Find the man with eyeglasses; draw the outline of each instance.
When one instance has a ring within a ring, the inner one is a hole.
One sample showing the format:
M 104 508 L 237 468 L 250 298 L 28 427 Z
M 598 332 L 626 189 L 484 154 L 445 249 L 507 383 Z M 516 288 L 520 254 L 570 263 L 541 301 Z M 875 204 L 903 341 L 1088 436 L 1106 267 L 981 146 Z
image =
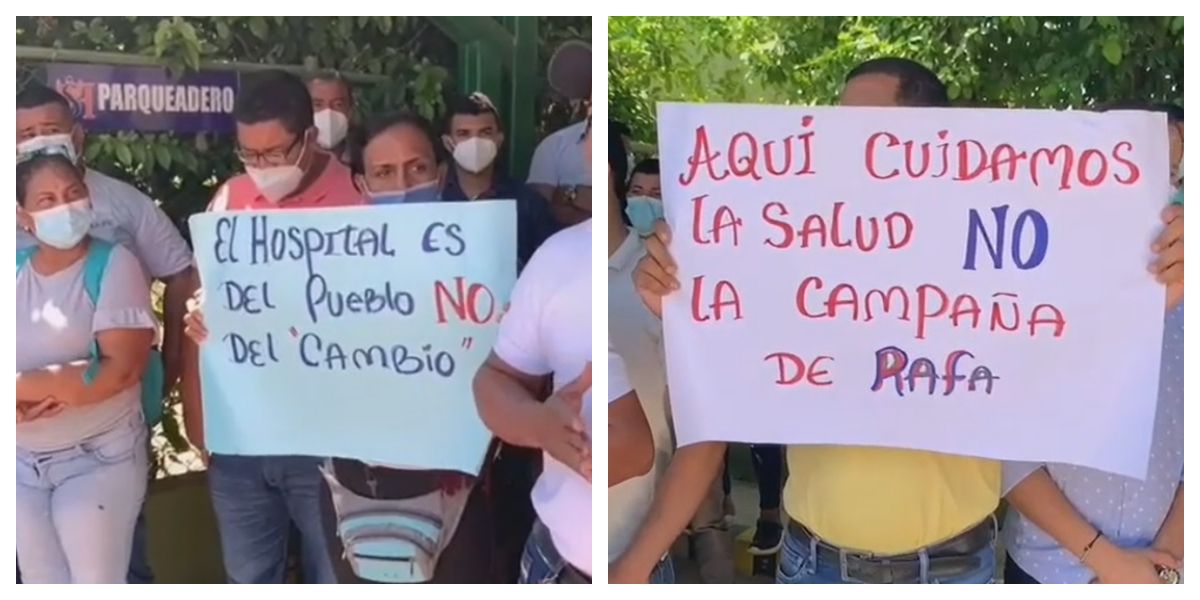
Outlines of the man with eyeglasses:
M 290 521 L 300 533 L 302 572 L 306 583 L 336 583 L 322 527 L 319 496 L 323 488 L 318 467 L 323 458 L 307 456 L 245 456 L 216 454 L 209 457 L 208 480 L 219 531 L 226 574 L 231 583 L 283 583 Z M 324 208 L 365 204 L 361 193 L 354 187 L 349 169 L 318 147 L 310 94 L 301 79 L 280 70 L 259 74 L 244 86 L 237 99 L 234 112 L 237 129 L 238 156 L 247 171 L 227 181 L 216 194 L 209 211 Z M 204 438 L 197 346 L 189 340 L 185 345 L 183 392 L 186 431 L 191 442 L 203 450 Z

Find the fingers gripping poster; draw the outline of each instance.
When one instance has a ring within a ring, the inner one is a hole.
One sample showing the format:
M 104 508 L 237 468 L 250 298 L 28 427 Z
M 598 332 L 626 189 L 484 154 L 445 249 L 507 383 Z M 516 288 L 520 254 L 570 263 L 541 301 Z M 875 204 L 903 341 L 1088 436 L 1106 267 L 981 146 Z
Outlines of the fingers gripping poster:
M 1108 113 L 959 109 L 841 108 L 660 104 L 658 114 L 664 202 L 680 289 L 663 300 L 669 382 L 680 445 L 701 440 L 898 447 L 1000 459 L 1066 462 L 1142 478 L 1146 468 L 1157 393 L 1165 293 L 1146 268 L 1170 193 L 1164 116 L 1130 112 Z
M 215 453 L 254 455 L 290 454 L 352 458 L 394 466 L 477 473 L 491 436 L 477 416 L 471 381 L 493 345 L 499 320 L 515 280 L 515 210 L 511 200 L 311 210 L 207 213 L 191 218 L 191 228 L 205 295 L 203 309 L 208 335 L 200 353 L 207 449 Z

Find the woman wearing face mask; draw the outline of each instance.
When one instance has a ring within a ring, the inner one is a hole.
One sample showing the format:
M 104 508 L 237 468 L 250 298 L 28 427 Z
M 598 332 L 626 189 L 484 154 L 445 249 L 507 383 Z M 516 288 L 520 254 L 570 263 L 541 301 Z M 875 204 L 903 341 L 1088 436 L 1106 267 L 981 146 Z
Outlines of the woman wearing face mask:
M 16 299 L 17 420 L 16 433 L 16 540 L 21 574 L 26 583 L 125 583 L 135 522 L 146 491 L 147 453 L 140 397 L 141 385 L 156 327 L 146 291 L 149 283 L 136 258 L 125 248 L 88 237 L 92 212 L 87 187 L 72 162 L 62 155 L 38 155 L 17 164 L 17 222 L 37 238 L 37 245 L 17 254 Z

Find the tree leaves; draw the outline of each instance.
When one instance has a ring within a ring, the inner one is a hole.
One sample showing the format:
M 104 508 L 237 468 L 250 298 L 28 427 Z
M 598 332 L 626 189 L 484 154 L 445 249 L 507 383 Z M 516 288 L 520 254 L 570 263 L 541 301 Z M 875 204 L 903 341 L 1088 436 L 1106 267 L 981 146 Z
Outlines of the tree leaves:
M 1105 40 L 1102 50 L 1103 55 L 1108 62 L 1115 66 L 1120 65 L 1122 58 L 1122 47 L 1119 39 L 1115 37 L 1110 37 Z
M 954 103 L 963 106 L 1078 108 L 1125 98 L 1179 102 L 1183 94 L 1183 17 L 1084 17 L 724 17 L 614 17 L 609 19 L 609 108 L 611 116 L 633 127 L 637 140 L 655 140 L 655 102 L 668 100 L 824 104 L 835 103 L 846 73 L 864 59 L 889 55 L 907 57 L 930 67 L 942 78 Z

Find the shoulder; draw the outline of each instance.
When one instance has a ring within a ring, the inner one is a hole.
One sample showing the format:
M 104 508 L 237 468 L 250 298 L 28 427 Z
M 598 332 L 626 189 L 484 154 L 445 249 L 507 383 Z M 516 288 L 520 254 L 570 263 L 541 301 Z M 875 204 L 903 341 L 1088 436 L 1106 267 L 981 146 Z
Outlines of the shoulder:
M 239 174 L 229 179 L 218 188 L 207 208 L 208 212 L 220 212 L 237 208 L 240 203 L 245 202 L 246 195 L 254 192 L 253 181 L 245 174 Z
M 154 200 L 133 185 L 121 180 L 88 168 L 85 173 L 84 180 L 93 203 L 97 202 L 109 204 L 118 207 L 138 209 L 158 208 Z
M 586 125 L 586 119 L 572 124 L 562 128 L 546 136 L 542 143 L 549 145 L 563 146 L 578 142 L 583 135 Z
M 560 231 L 547 238 L 534 252 L 522 271 L 520 279 L 525 281 L 558 287 L 572 276 L 590 270 L 591 224 L 590 220 Z

